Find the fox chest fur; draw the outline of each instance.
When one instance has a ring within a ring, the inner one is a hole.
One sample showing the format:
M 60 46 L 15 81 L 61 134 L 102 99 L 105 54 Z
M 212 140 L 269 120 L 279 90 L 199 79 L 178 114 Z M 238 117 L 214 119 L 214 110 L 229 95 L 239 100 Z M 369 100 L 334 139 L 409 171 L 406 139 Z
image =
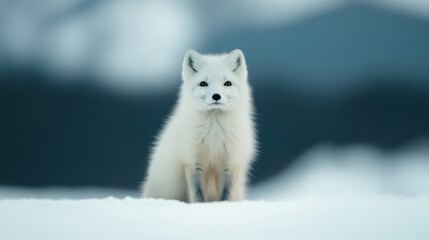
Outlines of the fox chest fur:
M 229 164 L 229 157 L 234 148 L 234 133 L 233 135 L 234 127 L 232 122 L 228 122 L 228 118 L 216 110 L 213 110 L 212 112 L 202 118 L 199 124 L 196 125 L 194 129 L 194 134 L 192 138 L 194 143 L 193 147 L 193 151 L 195 155 L 195 161 L 201 168 L 206 169 L 220 170 L 227 167 Z

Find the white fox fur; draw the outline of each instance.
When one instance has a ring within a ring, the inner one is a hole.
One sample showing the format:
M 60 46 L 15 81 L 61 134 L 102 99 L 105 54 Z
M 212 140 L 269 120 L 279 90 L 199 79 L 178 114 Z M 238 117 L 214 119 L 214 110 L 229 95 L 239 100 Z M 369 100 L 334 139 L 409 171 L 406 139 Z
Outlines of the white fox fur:
M 235 201 L 244 199 L 247 179 L 249 168 L 256 152 L 256 144 L 254 126 L 252 118 L 253 110 L 251 92 L 247 79 L 247 68 L 242 50 L 237 49 L 228 54 L 218 55 L 202 55 L 194 50 L 188 50 L 184 58 L 182 76 L 183 81 L 178 101 L 173 113 L 158 137 L 152 152 L 146 178 L 143 184 L 143 198 L 155 198 L 174 199 L 187 202 L 203 202 L 225 200 Z

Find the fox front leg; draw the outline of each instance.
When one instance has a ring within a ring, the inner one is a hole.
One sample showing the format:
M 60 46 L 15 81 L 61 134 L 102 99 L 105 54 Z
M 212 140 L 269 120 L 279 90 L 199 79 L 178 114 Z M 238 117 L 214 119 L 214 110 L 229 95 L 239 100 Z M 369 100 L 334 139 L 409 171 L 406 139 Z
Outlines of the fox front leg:
M 220 200 L 223 201 L 232 200 L 233 180 L 234 176 L 233 175 L 233 170 L 232 170 L 229 168 L 225 168 L 222 174 L 223 174 L 223 185 L 221 192 L 221 196 Z
M 203 189 L 203 185 L 202 180 L 204 172 L 203 171 L 198 165 L 194 166 L 186 165 L 185 168 L 185 173 L 187 189 L 188 202 L 190 203 L 195 202 L 205 202 L 205 199 Z

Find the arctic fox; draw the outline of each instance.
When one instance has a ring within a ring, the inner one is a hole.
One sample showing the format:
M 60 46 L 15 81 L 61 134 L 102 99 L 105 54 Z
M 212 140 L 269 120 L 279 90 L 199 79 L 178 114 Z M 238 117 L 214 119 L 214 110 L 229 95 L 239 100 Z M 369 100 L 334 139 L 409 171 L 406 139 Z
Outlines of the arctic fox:
M 202 55 L 194 50 L 188 50 L 184 57 L 182 75 L 183 80 L 177 104 L 172 114 L 158 137 L 152 152 L 146 178 L 142 186 L 144 198 L 155 198 L 174 199 L 187 202 L 203 202 L 228 200 L 235 201 L 244 199 L 247 177 L 250 165 L 256 153 L 256 144 L 254 126 L 252 118 L 253 111 L 251 91 L 247 81 L 247 69 L 244 56 L 241 50 L 237 49 L 228 54 L 218 55 Z

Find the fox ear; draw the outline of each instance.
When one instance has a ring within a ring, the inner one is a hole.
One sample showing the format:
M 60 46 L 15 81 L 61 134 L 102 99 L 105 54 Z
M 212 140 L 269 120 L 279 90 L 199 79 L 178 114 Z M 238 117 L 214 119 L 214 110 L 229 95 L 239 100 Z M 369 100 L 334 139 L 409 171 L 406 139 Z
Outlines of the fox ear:
M 192 49 L 191 49 L 186 52 L 183 62 L 183 67 L 182 74 L 184 78 L 185 79 L 186 79 L 199 71 L 202 67 L 204 63 L 204 60 L 202 55 L 196 51 Z
M 233 72 L 234 72 L 247 69 L 246 68 L 246 65 L 243 53 L 242 52 L 240 49 L 235 49 L 228 54 L 227 59 L 227 64 Z

